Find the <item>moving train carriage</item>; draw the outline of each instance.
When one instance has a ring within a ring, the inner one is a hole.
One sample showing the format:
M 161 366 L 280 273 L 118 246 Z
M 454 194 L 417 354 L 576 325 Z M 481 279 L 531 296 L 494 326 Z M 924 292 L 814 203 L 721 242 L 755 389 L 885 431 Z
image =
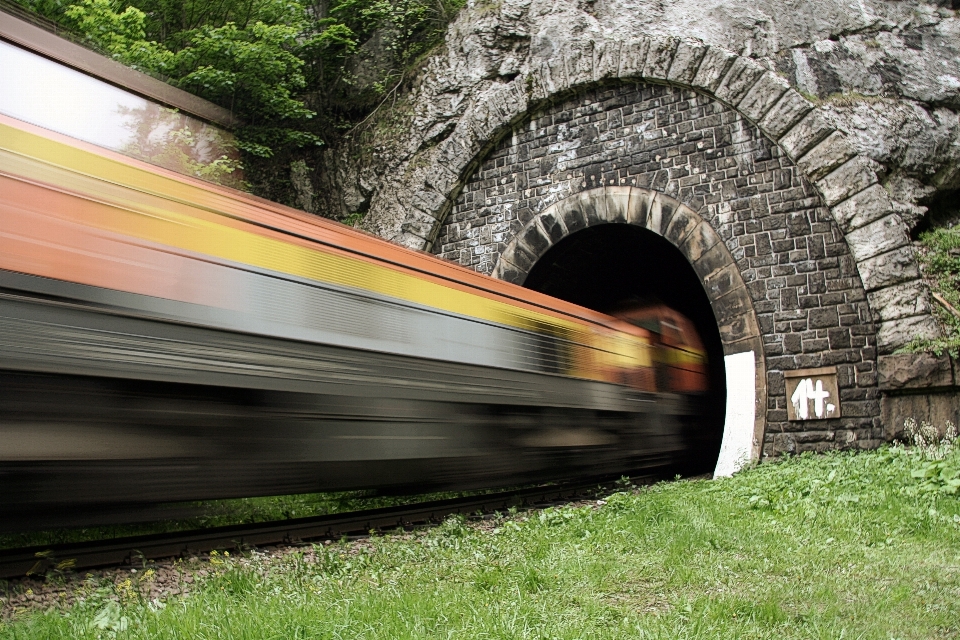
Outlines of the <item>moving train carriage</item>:
M 692 322 L 677 311 L 659 302 L 650 302 L 629 304 L 611 314 L 617 318 L 649 331 L 652 339 L 656 380 L 655 385 L 659 391 L 692 394 L 700 394 L 709 390 L 706 350 Z
M 170 501 L 373 487 L 390 490 L 492 486 L 666 467 L 684 450 L 675 424 L 692 411 L 682 389 L 658 389 L 654 367 L 675 361 L 669 344 L 642 327 L 547 297 L 187 174 L 202 161 L 165 169 L 133 147 L 119 141 L 137 95 L 118 96 L 116 87 L 0 41 L 0 64 L 7 87 L 0 94 L 0 496 L 0 520 L 7 528 L 96 520 L 108 511 Z M 88 130 L 77 124 L 71 105 L 100 110 Z M 32 91 L 59 108 L 26 109 Z M 163 141 L 165 120 L 145 138 Z M 142 119 L 132 125 L 144 136 Z

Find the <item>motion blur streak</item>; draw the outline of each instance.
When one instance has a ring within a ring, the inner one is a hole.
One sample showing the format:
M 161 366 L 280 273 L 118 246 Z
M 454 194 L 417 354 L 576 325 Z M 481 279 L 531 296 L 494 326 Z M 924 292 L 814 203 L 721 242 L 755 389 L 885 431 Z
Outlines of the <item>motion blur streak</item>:
M 703 349 L 695 334 L 643 327 L 683 325 L 682 315 L 649 308 L 610 317 L 496 280 L 252 196 L 190 178 L 0 115 L 0 484 L 4 497 L 0 520 L 11 528 L 96 520 L 109 512 L 157 502 L 367 487 L 394 490 L 491 486 L 666 467 L 685 452 L 685 431 L 695 422 L 696 396 L 706 390 Z

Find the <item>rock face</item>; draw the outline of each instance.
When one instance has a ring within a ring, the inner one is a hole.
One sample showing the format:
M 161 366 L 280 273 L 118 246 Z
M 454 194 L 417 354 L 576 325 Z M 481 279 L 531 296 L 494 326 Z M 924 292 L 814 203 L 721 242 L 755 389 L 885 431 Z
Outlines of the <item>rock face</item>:
M 560 199 L 603 185 L 645 187 L 674 198 L 713 226 L 750 289 L 750 311 L 759 321 L 760 371 L 771 394 L 765 420 L 781 432 L 766 439 L 774 451 L 875 439 L 879 417 L 875 355 L 891 353 L 913 339 L 937 335 L 909 234 L 926 216 L 925 203 L 946 201 L 960 186 L 960 22 L 953 2 L 909 3 L 890 0 L 712 0 L 506 0 L 483 2 L 474 0 L 449 28 L 444 47 L 424 62 L 406 93 L 377 112 L 341 147 L 325 154 L 326 212 L 340 217 L 367 210 L 363 228 L 411 248 L 428 249 L 495 276 L 516 275 L 525 225 Z M 826 364 L 831 357 L 843 359 L 847 400 L 864 403 L 855 421 L 836 433 L 791 435 L 781 422 L 783 370 Z M 716 124 L 658 120 L 657 109 L 684 103 Z M 605 90 L 619 96 L 615 109 L 597 107 Z M 542 131 L 544 146 L 535 158 L 530 131 Z M 696 144 L 709 128 L 713 158 Z M 646 121 L 629 119 L 645 109 L 655 115 Z M 781 327 L 796 320 L 796 333 Z

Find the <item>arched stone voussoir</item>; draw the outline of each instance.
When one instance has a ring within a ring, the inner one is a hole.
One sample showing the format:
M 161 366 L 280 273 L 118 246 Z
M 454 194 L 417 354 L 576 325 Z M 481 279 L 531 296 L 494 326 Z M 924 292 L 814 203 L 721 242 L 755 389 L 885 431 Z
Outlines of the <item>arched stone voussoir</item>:
M 605 186 L 579 192 L 549 206 L 531 219 L 513 237 L 501 253 L 492 273 L 494 277 L 522 285 L 535 264 L 550 248 L 568 236 L 598 225 L 622 224 L 642 227 L 666 239 L 684 255 L 700 278 L 717 322 L 725 356 L 752 353 L 755 363 L 756 410 L 754 418 L 753 459 L 758 458 L 766 426 L 766 369 L 761 331 L 752 299 L 734 258 L 710 223 L 689 207 L 671 196 L 651 189 L 621 186 Z
M 628 224 L 642 227 L 663 237 L 681 251 L 701 278 L 719 323 L 726 325 L 731 342 L 760 337 L 760 333 L 750 298 L 734 259 L 712 226 L 689 207 L 670 196 L 657 191 L 638 187 L 604 186 L 577 193 L 549 206 L 530 220 L 515 234 L 502 253 L 492 273 L 494 277 L 522 284 L 535 264 L 553 245 L 575 232 L 600 224 Z
M 790 87 L 784 79 L 753 60 L 719 47 L 675 38 L 645 36 L 627 40 L 580 40 L 563 43 L 553 56 L 502 87 L 490 91 L 462 117 L 466 123 L 482 121 L 482 126 L 470 125 L 474 143 L 467 153 L 478 157 L 493 135 L 492 114 L 502 123 L 515 122 L 523 105 L 530 110 L 601 82 L 652 82 L 695 90 L 733 108 L 781 148 L 811 182 L 846 235 L 868 291 L 885 284 L 886 273 L 879 280 L 872 256 L 891 248 L 891 233 L 875 235 L 870 229 L 860 230 L 885 217 L 889 226 L 900 217 L 896 206 L 879 185 L 878 164 L 859 154 L 845 134 L 835 129 L 818 107 Z M 669 237 L 695 262 L 717 242 L 705 226 L 697 233 L 686 212 L 674 218 L 681 205 L 663 194 L 631 192 L 630 198 L 609 190 L 600 204 L 590 192 L 582 192 L 577 199 L 556 210 L 556 222 L 548 216 L 537 221 L 541 230 L 506 258 L 515 268 L 501 267 L 499 273 L 521 281 L 543 248 L 540 236 L 555 234 L 560 223 L 569 231 L 606 221 L 628 221 Z M 901 346 L 902 333 L 883 331 L 878 345 L 885 353 Z M 526 99 L 503 100 L 503 96 L 515 96 L 519 86 L 526 87 Z M 929 334 L 932 325 L 917 318 L 915 324 Z M 895 245 L 904 246 L 910 240 L 900 232 Z M 869 210 L 856 205 L 859 201 L 869 203 Z M 439 213 L 438 226 L 447 212 Z M 918 273 L 917 269 L 912 268 L 903 273 Z

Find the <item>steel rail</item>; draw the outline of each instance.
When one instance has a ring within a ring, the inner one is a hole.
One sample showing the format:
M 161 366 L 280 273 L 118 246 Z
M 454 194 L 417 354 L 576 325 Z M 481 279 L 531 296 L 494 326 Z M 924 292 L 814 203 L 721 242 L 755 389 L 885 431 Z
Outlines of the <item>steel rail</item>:
M 129 564 L 137 561 L 179 557 L 216 550 L 241 550 L 253 547 L 341 538 L 345 536 L 437 523 L 454 514 L 490 513 L 515 507 L 543 508 L 576 498 L 596 495 L 615 486 L 616 479 L 607 477 L 563 484 L 351 512 L 258 523 L 225 526 L 194 530 L 14 549 L 0 550 L 0 578 L 9 579 L 43 575 L 50 569 L 80 570 Z M 653 476 L 632 477 L 632 482 L 650 482 Z

